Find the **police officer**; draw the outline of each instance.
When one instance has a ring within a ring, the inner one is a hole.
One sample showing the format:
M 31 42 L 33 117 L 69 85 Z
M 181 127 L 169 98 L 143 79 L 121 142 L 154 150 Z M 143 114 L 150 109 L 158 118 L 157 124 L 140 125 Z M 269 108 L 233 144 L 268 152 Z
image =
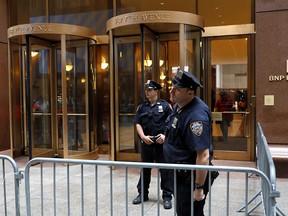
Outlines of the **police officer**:
M 170 100 L 175 103 L 174 110 L 167 120 L 167 126 L 166 137 L 163 151 L 168 163 L 188 164 L 205 165 L 209 165 L 210 150 L 212 150 L 211 137 L 212 124 L 211 123 L 211 113 L 208 107 L 200 98 L 195 95 L 197 88 L 202 86 L 195 76 L 185 71 L 179 69 L 175 77 L 172 81 L 173 88 L 170 91 Z M 176 175 L 177 188 L 176 189 L 176 210 L 178 216 L 182 216 L 191 215 L 191 190 L 194 189 L 194 216 L 200 216 L 204 215 L 203 208 L 204 210 L 205 199 L 208 192 L 208 179 L 206 179 L 207 171 L 195 171 L 194 178 L 195 185 L 191 189 L 191 172 L 184 170 L 177 170 Z
M 165 161 L 163 153 L 163 145 L 165 138 L 164 133 L 165 125 L 165 121 L 168 116 L 172 112 L 172 108 L 168 102 L 164 100 L 158 98 L 158 91 L 162 88 L 160 84 L 152 80 L 148 80 L 145 86 L 145 93 L 148 100 L 144 102 L 138 106 L 134 122 L 135 122 L 138 135 L 141 141 L 141 156 L 142 162 L 153 162 L 164 163 Z M 165 209 L 171 209 L 172 207 L 171 198 L 172 200 L 172 183 L 169 178 L 169 171 L 166 169 L 160 169 L 161 179 L 161 187 L 162 191 L 163 205 Z M 137 187 L 139 195 L 133 200 L 133 204 L 140 204 L 142 201 L 141 194 L 143 189 L 143 197 L 144 201 L 148 200 L 149 187 L 151 179 L 151 168 L 143 168 L 143 185 L 144 187 L 141 191 L 141 175 Z

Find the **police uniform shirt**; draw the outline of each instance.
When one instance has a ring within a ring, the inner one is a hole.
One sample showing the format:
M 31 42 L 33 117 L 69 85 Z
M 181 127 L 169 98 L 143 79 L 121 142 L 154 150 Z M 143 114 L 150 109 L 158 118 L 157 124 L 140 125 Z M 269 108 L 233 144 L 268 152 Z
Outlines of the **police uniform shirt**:
M 154 136 L 159 134 L 160 133 L 164 133 L 165 123 L 166 120 L 168 116 L 172 113 L 172 109 L 170 105 L 167 101 L 160 99 L 158 99 L 155 104 L 151 106 L 150 102 L 148 101 L 143 102 L 142 104 L 138 106 L 136 114 L 134 121 L 134 123 L 139 124 L 142 126 L 144 134 L 147 135 Z
M 173 113 L 169 117 L 167 120 L 167 132 L 164 147 L 164 153 L 167 161 L 171 163 L 188 163 L 195 164 L 197 155 L 196 152 L 197 150 L 212 149 L 212 137 L 211 130 L 212 132 L 211 115 L 210 110 L 206 104 L 198 97 L 193 97 L 195 98 L 180 110 L 174 109 Z

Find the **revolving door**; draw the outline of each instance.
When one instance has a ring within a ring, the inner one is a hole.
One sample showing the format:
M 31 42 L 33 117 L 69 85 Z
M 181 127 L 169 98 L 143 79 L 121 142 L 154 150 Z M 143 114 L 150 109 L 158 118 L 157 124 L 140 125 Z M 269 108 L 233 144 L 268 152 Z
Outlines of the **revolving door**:
M 117 160 L 140 161 L 140 145 L 136 130 L 133 122 L 138 105 L 145 100 L 144 86 L 147 81 L 151 79 L 156 81 L 162 85 L 162 89 L 159 97 L 169 102 L 169 91 L 172 86 L 171 81 L 176 74 L 178 66 L 194 74 L 202 81 L 203 73 L 201 66 L 201 35 L 203 28 L 203 18 L 194 14 L 172 11 L 144 11 L 121 15 L 111 18 L 107 23 L 107 29 L 109 33 L 110 41 L 114 43 L 110 47 L 110 64 L 114 66 L 110 68 L 110 81 L 111 101 L 110 105 L 111 109 L 111 149 L 111 158 Z M 198 94 L 204 94 L 199 91 Z
M 25 154 L 31 158 L 38 157 L 91 158 L 97 158 L 97 148 L 95 134 L 96 127 L 91 119 L 93 119 L 93 113 L 95 113 L 94 98 L 96 82 L 95 59 L 95 52 L 96 36 L 94 32 L 88 29 L 82 27 L 62 24 L 27 24 L 25 25 L 15 26 L 8 29 L 9 47 L 9 72 L 10 94 L 10 113 L 11 149 L 13 149 L 13 157 L 17 157 Z

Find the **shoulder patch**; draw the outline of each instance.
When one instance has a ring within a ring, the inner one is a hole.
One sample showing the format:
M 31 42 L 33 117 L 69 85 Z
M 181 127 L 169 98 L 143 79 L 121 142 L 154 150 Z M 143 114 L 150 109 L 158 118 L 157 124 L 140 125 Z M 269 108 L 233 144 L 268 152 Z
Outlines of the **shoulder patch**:
M 190 125 L 190 130 L 197 136 L 201 136 L 203 131 L 203 125 L 201 121 L 195 121 L 197 122 L 192 122 Z

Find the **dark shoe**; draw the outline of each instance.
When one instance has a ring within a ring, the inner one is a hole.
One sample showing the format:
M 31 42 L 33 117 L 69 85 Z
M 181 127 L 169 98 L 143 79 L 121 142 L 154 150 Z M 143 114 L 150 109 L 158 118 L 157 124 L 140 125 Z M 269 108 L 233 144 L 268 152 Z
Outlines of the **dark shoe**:
M 164 200 L 163 207 L 164 205 L 164 209 L 171 209 L 172 208 L 172 204 L 171 200 L 166 200 L 168 199 Z
M 142 202 L 141 198 L 141 194 L 139 194 L 133 201 L 132 203 L 136 205 L 136 204 L 140 204 Z M 144 196 L 144 202 L 149 200 L 148 195 L 146 196 Z

